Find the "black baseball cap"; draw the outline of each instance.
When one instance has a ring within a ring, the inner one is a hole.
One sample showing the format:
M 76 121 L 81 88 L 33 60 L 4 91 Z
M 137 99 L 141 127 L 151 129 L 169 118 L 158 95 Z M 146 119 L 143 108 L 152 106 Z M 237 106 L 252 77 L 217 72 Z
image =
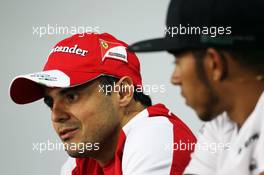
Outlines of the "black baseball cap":
M 171 0 L 168 10 L 166 24 L 165 37 L 161 38 L 146 40 L 135 43 L 129 46 L 129 50 L 136 52 L 160 51 L 164 50 L 173 51 L 179 51 L 184 49 L 205 48 L 210 47 L 233 48 L 263 48 L 264 34 L 264 0 Z

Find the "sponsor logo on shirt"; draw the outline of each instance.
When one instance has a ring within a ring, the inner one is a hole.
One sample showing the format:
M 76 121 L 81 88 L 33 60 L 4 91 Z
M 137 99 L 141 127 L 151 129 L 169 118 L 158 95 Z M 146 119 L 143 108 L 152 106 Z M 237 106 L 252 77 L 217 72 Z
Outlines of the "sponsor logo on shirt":
M 250 138 L 249 136 L 248 140 L 239 148 L 238 153 L 238 154 L 242 154 L 240 153 L 245 149 L 246 149 L 251 145 L 257 140 L 258 140 L 259 136 L 259 133 L 257 133 L 253 134 Z
M 249 166 L 249 169 L 251 172 L 255 170 L 256 168 L 257 170 L 257 163 L 255 159 L 253 157 L 253 160 L 252 158 Z

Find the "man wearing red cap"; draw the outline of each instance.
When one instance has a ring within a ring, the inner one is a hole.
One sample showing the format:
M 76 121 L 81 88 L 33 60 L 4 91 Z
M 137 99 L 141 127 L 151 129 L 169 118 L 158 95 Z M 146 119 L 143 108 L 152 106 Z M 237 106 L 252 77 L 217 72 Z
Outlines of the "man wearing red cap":
M 146 174 L 157 175 L 180 175 L 190 160 L 190 154 L 193 150 L 196 139 L 188 127 L 162 104 L 151 106 L 151 99 L 142 92 L 142 83 L 140 71 L 140 64 L 134 52 L 127 52 L 127 44 L 106 33 L 102 34 L 86 34 L 82 35 L 77 34 L 58 43 L 51 51 L 43 71 L 16 77 L 13 81 L 10 88 L 10 94 L 13 101 L 19 104 L 25 104 L 44 98 L 44 102 L 51 108 L 53 126 L 63 143 L 68 154 L 72 157 L 63 166 L 61 174 L 68 175 L 122 175 L 142 175 Z

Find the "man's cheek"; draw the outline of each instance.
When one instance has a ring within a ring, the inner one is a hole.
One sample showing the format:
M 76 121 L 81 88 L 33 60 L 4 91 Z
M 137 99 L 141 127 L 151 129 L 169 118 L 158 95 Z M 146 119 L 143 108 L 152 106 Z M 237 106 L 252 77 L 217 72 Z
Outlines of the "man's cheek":
M 53 128 L 58 135 L 59 135 L 59 128 L 57 124 L 53 122 L 52 123 Z

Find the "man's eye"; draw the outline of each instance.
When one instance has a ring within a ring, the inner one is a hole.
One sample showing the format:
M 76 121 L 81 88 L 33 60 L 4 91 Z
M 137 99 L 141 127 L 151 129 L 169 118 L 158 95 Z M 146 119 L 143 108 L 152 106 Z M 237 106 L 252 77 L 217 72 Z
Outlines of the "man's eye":
M 47 96 L 45 97 L 44 98 L 44 103 L 50 108 L 54 107 L 53 106 L 53 99 L 51 97 Z
M 76 93 L 69 93 L 67 94 L 66 95 L 66 99 L 68 103 L 71 103 L 77 100 L 78 98 L 78 94 Z
M 175 65 L 179 65 L 179 59 L 175 59 L 174 63 Z

